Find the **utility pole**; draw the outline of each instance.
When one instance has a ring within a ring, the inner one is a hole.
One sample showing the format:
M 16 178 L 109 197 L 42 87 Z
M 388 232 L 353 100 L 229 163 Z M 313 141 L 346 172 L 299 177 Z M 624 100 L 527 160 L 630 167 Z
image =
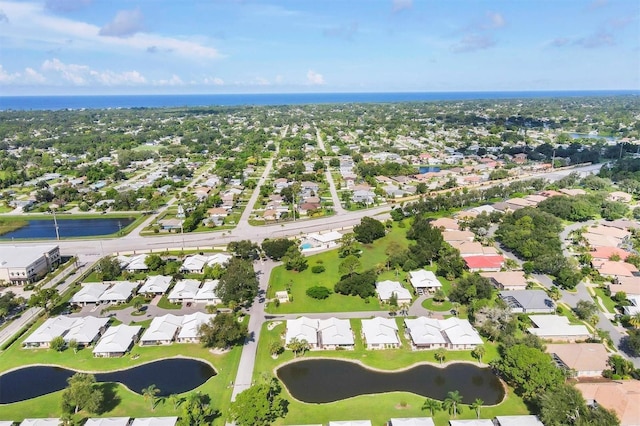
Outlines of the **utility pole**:
M 56 240 L 60 240 L 58 223 L 57 222 L 56 213 L 56 209 L 52 207 L 50 207 L 50 209 L 52 212 L 54 221 L 54 225 L 56 234 Z

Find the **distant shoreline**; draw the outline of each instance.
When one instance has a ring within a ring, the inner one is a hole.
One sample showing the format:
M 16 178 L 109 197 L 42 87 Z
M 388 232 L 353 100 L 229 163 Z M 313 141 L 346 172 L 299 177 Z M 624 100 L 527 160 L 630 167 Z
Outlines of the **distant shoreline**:
M 382 92 L 324 93 L 234 94 L 201 94 L 141 95 L 77 95 L 67 96 L 61 95 L 39 96 L 0 96 L 0 111 L 26 111 L 100 109 L 165 108 L 206 107 L 309 105 L 316 104 L 429 102 L 487 100 L 534 99 L 578 97 L 598 97 L 640 95 L 640 90 L 590 90 L 538 91 L 470 91 L 448 92 Z

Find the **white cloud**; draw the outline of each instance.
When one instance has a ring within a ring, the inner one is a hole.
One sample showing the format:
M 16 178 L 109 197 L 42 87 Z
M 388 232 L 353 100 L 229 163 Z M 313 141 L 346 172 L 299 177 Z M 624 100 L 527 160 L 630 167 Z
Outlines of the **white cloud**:
M 91 84 L 96 84 L 102 86 L 135 86 L 147 84 L 147 79 L 139 72 L 135 70 L 131 71 L 117 72 L 109 70 L 95 70 L 86 65 L 72 64 L 68 64 L 61 62 L 58 58 L 44 61 L 41 68 L 43 72 L 51 76 L 51 81 L 61 83 L 60 79 L 64 82 L 70 83 L 76 86 L 85 86 Z M 38 79 L 38 73 L 34 71 L 29 77 L 33 79 Z
M 218 77 L 206 77 L 205 79 L 204 77 L 203 83 L 207 85 L 221 86 L 224 85 L 224 80 Z
M 122 10 L 117 13 L 113 20 L 100 29 L 99 34 L 103 36 L 124 37 L 129 37 L 139 32 L 143 29 L 143 16 L 141 10 L 138 8 L 133 10 Z
M 394 12 L 398 12 L 404 10 L 409 9 L 413 7 L 413 0 L 392 0 L 392 11 Z
M 310 69 L 307 73 L 307 80 L 308 84 L 315 85 L 321 85 L 325 84 L 325 81 L 323 75 L 316 72 Z
M 174 74 L 173 74 L 171 78 L 169 79 L 164 79 L 154 82 L 155 85 L 162 86 L 181 86 L 185 85 L 184 81 L 178 76 Z
M 0 67 L 0 84 L 4 84 L 11 83 L 20 77 L 20 73 L 10 73 L 5 70 L 1 64 Z
M 25 83 L 31 83 L 42 84 L 46 82 L 46 78 L 35 70 L 29 67 L 25 69 L 24 75 Z
M 9 22 L 9 20 L 7 16 L 4 12 L 4 11 L 0 9 L 0 23 L 4 22 L 7 23 Z
M 2 8 L 11 25 L 0 25 L 0 36 L 3 40 L 3 45 L 7 47 L 12 44 L 21 48 L 30 46 L 34 49 L 51 50 L 51 47 L 66 46 L 71 41 L 75 49 L 85 49 L 93 53 L 116 50 L 121 53 L 127 50 L 145 52 L 149 49 L 178 56 L 199 60 L 206 59 L 216 59 L 222 57 L 218 50 L 194 39 L 169 37 L 148 33 L 138 32 L 128 37 L 106 37 L 100 35 L 101 27 L 65 17 L 52 15 L 44 10 L 43 6 L 35 3 L 21 3 L 0 1 Z M 38 31 L 33 30 L 38 27 Z
M 56 73 L 62 77 L 66 81 L 78 86 L 86 85 L 88 82 L 88 77 L 90 76 L 91 70 L 88 66 L 75 64 L 66 64 L 55 58 L 52 60 L 46 60 L 42 65 L 42 71 Z
M 488 23 L 484 25 L 488 29 L 495 29 L 504 27 L 506 24 L 506 22 L 504 18 L 500 13 L 493 12 L 489 12 L 487 13 Z

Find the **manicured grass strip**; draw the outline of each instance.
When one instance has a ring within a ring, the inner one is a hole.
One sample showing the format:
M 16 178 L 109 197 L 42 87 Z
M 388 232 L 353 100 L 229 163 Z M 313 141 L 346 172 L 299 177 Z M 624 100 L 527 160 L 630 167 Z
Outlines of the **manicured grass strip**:
M 422 306 L 427 309 L 434 311 L 446 312 L 451 311 L 452 307 L 452 303 L 449 301 L 445 301 L 441 303 L 435 302 L 434 302 L 432 298 L 430 298 L 423 301 Z
M 616 308 L 616 302 L 611 299 L 611 297 L 607 296 L 602 288 L 595 288 L 594 290 L 597 297 L 601 299 L 602 303 L 605 307 L 609 313 L 613 314 L 617 313 Z M 600 304 L 596 304 L 599 306 L 600 308 Z
M 179 304 L 171 303 L 168 299 L 166 295 L 163 295 L 160 300 L 159 300 L 157 305 L 159 308 L 166 309 L 181 309 L 183 305 Z

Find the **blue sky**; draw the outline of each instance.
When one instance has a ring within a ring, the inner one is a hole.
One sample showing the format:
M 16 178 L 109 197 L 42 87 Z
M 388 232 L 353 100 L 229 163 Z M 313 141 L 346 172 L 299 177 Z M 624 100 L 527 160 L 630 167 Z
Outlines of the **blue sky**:
M 354 92 L 419 91 L 599 90 L 640 89 L 640 3 L 636 0 L 215 0 L 0 0 L 0 95 L 59 94 Z

